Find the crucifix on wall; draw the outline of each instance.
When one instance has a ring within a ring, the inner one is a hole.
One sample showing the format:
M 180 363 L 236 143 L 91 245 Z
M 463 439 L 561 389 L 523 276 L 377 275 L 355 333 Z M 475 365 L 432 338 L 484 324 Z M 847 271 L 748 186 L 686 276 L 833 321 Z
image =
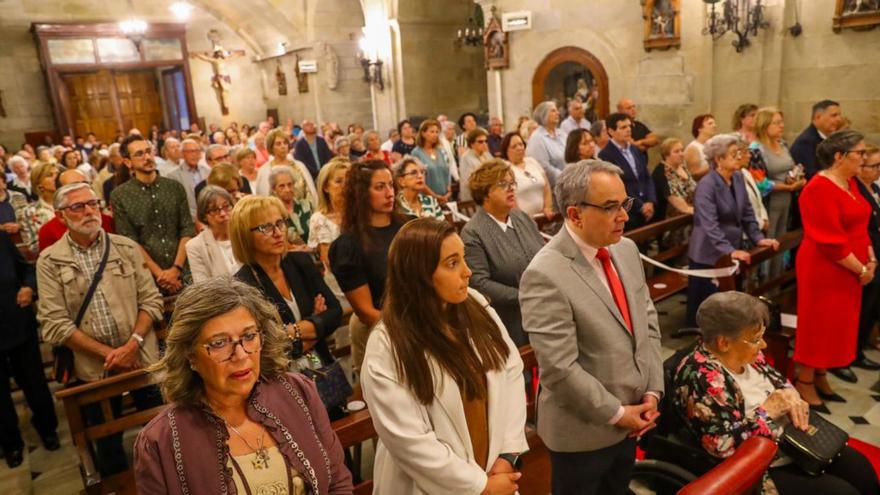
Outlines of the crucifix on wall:
M 222 115 L 228 115 L 229 89 L 231 85 L 231 78 L 225 69 L 225 63 L 226 59 L 241 57 L 245 55 L 245 50 L 225 50 L 220 42 L 220 34 L 217 30 L 213 29 L 208 32 L 207 37 L 212 44 L 212 49 L 208 52 L 191 52 L 190 57 L 205 61 L 211 64 L 213 73 L 211 83 L 221 108 Z

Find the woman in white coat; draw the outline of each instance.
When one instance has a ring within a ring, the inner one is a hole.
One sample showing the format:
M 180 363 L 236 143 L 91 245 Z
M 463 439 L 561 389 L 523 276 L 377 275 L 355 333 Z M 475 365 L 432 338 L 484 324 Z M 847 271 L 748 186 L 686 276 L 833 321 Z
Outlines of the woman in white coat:
M 215 277 L 227 277 L 233 275 L 240 269 L 241 265 L 232 254 L 231 242 L 228 235 L 228 228 L 234 201 L 233 197 L 225 190 L 219 186 L 208 185 L 201 191 L 197 200 L 197 217 L 202 224 L 206 226 L 197 236 L 189 240 L 186 245 L 187 258 L 192 274 L 193 282 L 197 283 Z
M 401 494 L 512 495 L 517 489 L 519 455 L 528 449 L 524 431 L 526 416 L 522 360 L 497 315 L 483 296 L 467 287 L 471 273 L 464 260 L 464 244 L 451 224 L 431 218 L 420 218 L 403 226 L 391 244 L 382 317 L 370 336 L 361 373 L 362 386 L 380 442 L 375 459 L 374 474 L 375 493 Z

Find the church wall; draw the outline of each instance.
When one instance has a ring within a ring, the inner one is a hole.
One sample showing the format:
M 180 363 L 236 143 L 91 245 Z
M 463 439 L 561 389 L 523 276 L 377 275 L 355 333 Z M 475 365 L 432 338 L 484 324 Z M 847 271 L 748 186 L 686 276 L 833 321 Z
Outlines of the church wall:
M 611 111 L 620 98 L 631 97 L 640 105 L 640 118 L 660 134 L 690 140 L 690 125 L 693 117 L 701 113 L 714 113 L 721 131 L 729 131 L 731 115 L 738 104 L 747 102 L 779 106 L 787 116 L 786 135 L 791 141 L 809 121 L 810 107 L 817 100 L 829 98 L 841 101 L 843 113 L 853 121 L 853 127 L 865 131 L 872 139 L 880 140 L 880 87 L 875 79 L 880 72 L 880 29 L 864 32 L 845 30 L 837 34 L 831 29 L 835 0 L 812 0 L 800 3 L 800 19 L 804 33 L 795 39 L 786 29 L 794 23 L 794 0 L 767 0 L 770 28 L 762 30 L 743 53 L 737 53 L 731 44 L 735 35 L 729 34 L 716 41 L 701 33 L 705 23 L 706 11 L 702 0 L 681 0 L 682 24 L 680 49 L 646 52 L 643 47 L 644 26 L 640 2 L 612 0 L 498 0 L 481 2 L 487 6 L 497 5 L 500 12 L 531 10 L 533 18 L 533 30 L 510 33 L 511 68 L 502 71 L 502 110 L 508 125 L 532 107 L 531 83 L 534 72 L 546 55 L 556 48 L 572 45 L 590 51 L 600 60 L 609 75 Z M 494 75 L 490 74 L 488 87 L 492 113 L 498 113 Z

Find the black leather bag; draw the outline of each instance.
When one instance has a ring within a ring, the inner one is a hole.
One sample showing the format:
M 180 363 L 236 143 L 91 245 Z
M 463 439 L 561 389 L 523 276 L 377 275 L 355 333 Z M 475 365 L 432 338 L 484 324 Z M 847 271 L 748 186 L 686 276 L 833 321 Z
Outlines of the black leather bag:
M 328 410 L 345 406 L 353 390 L 339 361 L 335 360 L 329 364 L 323 364 L 316 352 L 310 352 L 303 358 L 314 364 L 310 366 L 301 366 L 300 372 L 314 381 L 320 398 Z M 302 363 L 303 359 L 297 361 Z
M 817 414 L 811 414 L 809 420 L 810 426 L 806 432 L 796 428 L 791 424 L 786 425 L 779 441 L 779 445 L 786 454 L 793 459 L 796 465 L 808 474 L 815 476 L 822 474 L 827 467 L 845 448 L 849 437 L 847 433 Z
M 53 358 L 53 371 L 55 381 L 66 386 L 73 377 L 74 369 L 74 355 L 71 349 L 63 345 L 59 345 L 52 348 Z M 109 255 L 110 245 L 109 235 L 105 233 L 105 244 L 104 249 L 100 263 L 79 309 L 74 322 L 75 328 L 79 328 L 85 313 L 103 276 Z

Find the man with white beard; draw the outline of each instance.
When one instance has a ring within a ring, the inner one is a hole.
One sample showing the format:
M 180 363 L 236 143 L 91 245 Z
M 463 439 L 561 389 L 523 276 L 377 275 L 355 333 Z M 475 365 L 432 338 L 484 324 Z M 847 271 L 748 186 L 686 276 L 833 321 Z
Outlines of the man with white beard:
M 72 376 L 69 385 L 76 385 L 99 380 L 108 375 L 134 370 L 154 363 L 158 358 L 158 348 L 153 326 L 162 316 L 163 301 L 146 265 L 139 245 L 127 237 L 106 233 L 101 226 L 101 205 L 90 185 L 82 183 L 74 183 L 58 188 L 54 198 L 54 207 L 69 230 L 64 237 L 41 253 L 37 263 L 37 283 L 40 299 L 37 318 L 42 325 L 43 338 L 47 342 L 68 347 L 74 355 Z M 128 469 L 122 442 L 122 435 L 118 434 L 97 441 L 97 467 L 104 477 Z M 154 385 L 132 392 L 135 406 L 140 410 L 160 404 L 162 399 Z M 88 427 L 103 422 L 103 413 L 97 403 L 83 408 L 83 416 Z M 117 418 L 121 412 L 121 396 L 111 399 L 111 407 Z M 94 290 L 89 290 L 94 279 L 99 280 Z

